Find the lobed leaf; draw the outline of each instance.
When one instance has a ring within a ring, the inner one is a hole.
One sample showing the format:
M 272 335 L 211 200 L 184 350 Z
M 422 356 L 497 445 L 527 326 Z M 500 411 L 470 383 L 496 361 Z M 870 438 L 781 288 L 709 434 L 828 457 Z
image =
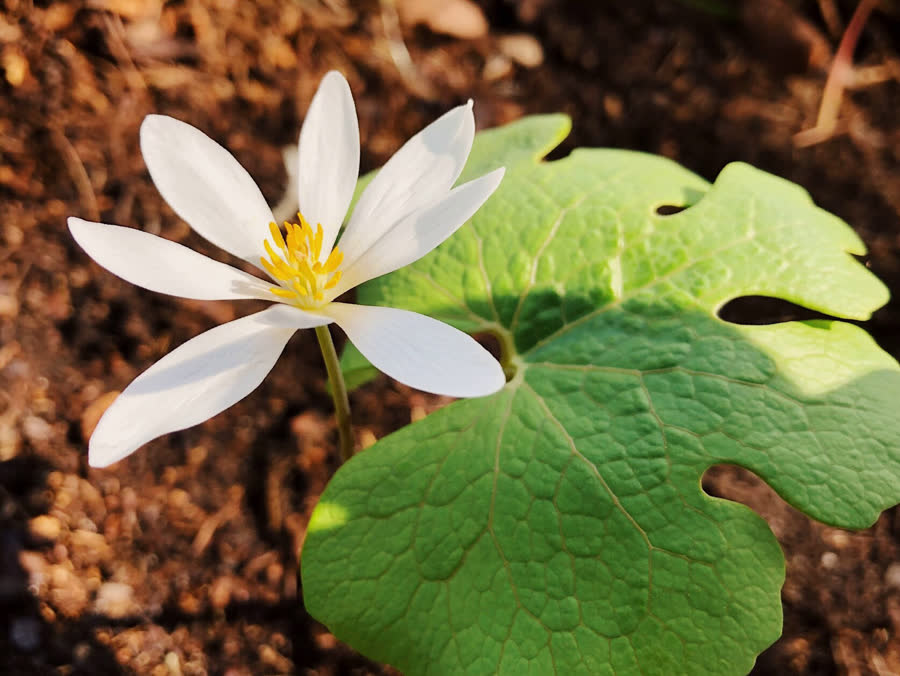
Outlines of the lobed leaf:
M 798 186 L 738 163 L 726 167 L 712 186 L 669 160 L 620 150 L 579 150 L 556 162 L 538 161 L 569 131 L 567 118 L 547 115 L 479 134 L 463 180 L 503 164 L 509 169 L 502 186 L 471 222 L 432 254 L 413 265 L 362 287 L 359 302 L 396 306 L 429 314 L 471 332 L 494 332 L 504 346 L 504 362 L 514 374 L 502 392 L 486 399 L 459 401 L 384 439 L 343 466 L 326 489 L 309 525 L 302 565 L 304 597 L 309 612 L 357 650 L 411 674 L 742 674 L 780 633 L 784 557 L 766 524 L 746 507 L 704 494 L 700 478 L 711 465 L 734 462 L 759 474 L 789 503 L 817 519 L 843 527 L 864 527 L 900 498 L 897 402 L 900 398 L 900 368 L 860 328 L 838 321 L 795 322 L 764 326 L 738 326 L 717 318 L 718 309 L 738 295 L 765 295 L 783 298 L 836 317 L 865 319 L 888 299 L 885 287 L 849 254 L 863 255 L 863 243 L 844 222 L 818 208 Z M 688 207 L 670 216 L 658 212 L 662 204 Z

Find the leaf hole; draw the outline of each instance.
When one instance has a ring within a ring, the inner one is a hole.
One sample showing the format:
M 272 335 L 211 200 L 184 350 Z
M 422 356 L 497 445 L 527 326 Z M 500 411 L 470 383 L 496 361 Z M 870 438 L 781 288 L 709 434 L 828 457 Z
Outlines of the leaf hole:
M 822 313 L 782 299 L 768 296 L 743 296 L 727 302 L 718 312 L 719 318 L 730 323 L 741 325 L 766 325 L 794 321 L 803 321 L 819 319 L 834 319 L 834 317 Z
M 705 194 L 704 192 L 692 188 L 686 187 L 682 189 L 682 195 L 677 204 L 661 204 L 656 206 L 655 213 L 659 216 L 666 217 L 680 213 L 693 206 L 702 200 Z
M 571 137 L 568 137 L 544 155 L 543 160 L 545 162 L 553 162 L 567 158 L 577 146 Z
M 777 536 L 794 527 L 800 528 L 808 526 L 808 518 L 792 507 L 778 495 L 778 493 L 759 476 L 749 469 L 733 464 L 717 464 L 707 469 L 703 474 L 701 480 L 702 491 L 711 497 L 723 499 L 742 504 L 750 508 L 767 521 Z
M 688 206 L 682 206 L 674 205 L 665 204 L 657 206 L 656 211 L 657 215 L 664 216 L 668 216 L 676 214 L 681 212 L 688 208 Z

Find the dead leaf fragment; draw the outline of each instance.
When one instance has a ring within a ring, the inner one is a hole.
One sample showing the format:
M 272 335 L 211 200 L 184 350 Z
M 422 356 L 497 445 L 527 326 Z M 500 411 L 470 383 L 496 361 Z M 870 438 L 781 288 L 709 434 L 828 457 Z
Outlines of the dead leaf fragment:
M 425 25 L 434 32 L 462 39 L 475 39 L 485 37 L 490 26 L 481 9 L 470 0 L 397 0 L 397 10 L 403 23 L 410 26 Z
M 518 64 L 527 68 L 534 68 L 541 65 L 544 59 L 544 55 L 543 48 L 538 40 L 534 37 L 528 34 L 523 33 L 504 36 L 498 39 L 498 46 L 501 52 Z

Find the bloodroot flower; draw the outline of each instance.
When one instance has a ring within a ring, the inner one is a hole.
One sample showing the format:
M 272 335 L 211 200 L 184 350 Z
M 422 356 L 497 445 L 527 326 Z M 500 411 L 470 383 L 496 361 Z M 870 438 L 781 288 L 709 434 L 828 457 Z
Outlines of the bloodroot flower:
M 153 180 L 165 200 L 200 236 L 261 269 L 267 280 L 216 261 L 176 243 L 135 229 L 68 218 L 68 226 L 76 241 L 97 263 L 125 280 L 149 290 L 199 300 L 266 299 L 276 303 L 265 310 L 216 327 L 182 344 L 134 380 L 106 411 L 90 439 L 89 464 L 100 467 L 115 463 L 155 437 L 201 423 L 243 398 L 262 383 L 295 330 L 336 323 L 369 361 L 396 380 L 421 390 L 458 397 L 487 396 L 504 386 L 504 375 L 498 362 L 468 335 L 435 319 L 399 309 L 341 303 L 333 300 L 355 286 L 413 262 L 430 252 L 466 222 L 499 186 L 503 168 L 452 189 L 473 146 L 474 122 L 471 103 L 454 108 L 413 137 L 387 162 L 363 192 L 338 244 L 334 246 L 357 183 L 360 147 L 356 111 L 347 81 L 338 72 L 327 73 L 312 101 L 299 139 L 298 222 L 279 228 L 259 188 L 231 154 L 193 126 L 165 116 L 149 115 L 141 126 L 141 150 Z

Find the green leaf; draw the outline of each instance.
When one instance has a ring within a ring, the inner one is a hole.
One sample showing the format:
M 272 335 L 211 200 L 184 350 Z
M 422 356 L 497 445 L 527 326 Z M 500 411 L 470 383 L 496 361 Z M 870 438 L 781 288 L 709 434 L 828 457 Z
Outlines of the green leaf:
M 493 331 L 504 346 L 504 363 L 516 373 L 501 392 L 489 398 L 459 401 L 384 439 L 343 466 L 326 489 L 309 525 L 302 563 L 304 598 L 310 613 L 360 652 L 412 674 L 743 674 L 780 632 L 784 558 L 766 523 L 742 505 L 708 496 L 701 488 L 702 473 L 719 462 L 741 465 L 760 475 L 795 508 L 832 525 L 863 528 L 900 499 L 897 402 L 900 398 L 900 367 L 858 327 L 832 320 L 743 327 L 720 320 L 716 313 L 728 300 L 747 294 L 780 297 L 833 316 L 864 320 L 888 299 L 885 287 L 849 254 L 864 254 L 862 241 L 842 221 L 816 207 L 801 188 L 740 163 L 726 167 L 713 186 L 666 159 L 619 150 L 580 150 L 554 163 L 537 160 L 568 131 L 565 117 L 537 117 L 479 135 L 465 177 L 505 164 L 509 170 L 499 190 L 469 224 L 424 260 L 361 288 L 360 302 L 402 307 L 432 315 L 471 332 Z M 678 214 L 659 215 L 660 205 L 688 206 Z

